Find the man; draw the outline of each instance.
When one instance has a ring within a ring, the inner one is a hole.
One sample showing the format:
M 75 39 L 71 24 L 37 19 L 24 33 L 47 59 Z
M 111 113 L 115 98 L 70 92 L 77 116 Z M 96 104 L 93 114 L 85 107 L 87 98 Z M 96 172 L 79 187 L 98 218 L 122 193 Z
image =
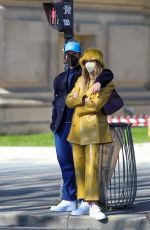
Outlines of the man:
M 81 76 L 81 68 L 79 64 L 80 54 L 81 56 L 81 50 L 80 43 L 73 41 L 69 41 L 65 46 L 65 57 L 66 61 L 69 66 L 68 70 L 59 74 L 54 81 L 54 99 L 52 103 L 53 108 L 52 115 L 52 122 L 50 126 L 51 129 L 54 134 L 57 157 L 61 169 L 63 181 L 62 201 L 57 205 L 50 208 L 51 211 L 61 212 L 62 211 L 74 211 L 76 208 L 76 188 L 74 167 L 71 146 L 67 139 L 70 130 L 72 117 L 73 113 L 73 109 L 69 109 L 65 104 L 65 100 L 67 95 L 73 88 L 79 76 Z M 113 78 L 113 75 L 111 71 L 107 69 L 104 69 L 101 75 L 97 79 L 93 87 L 93 94 L 99 91 L 101 87 L 105 87 Z M 83 213 L 84 215 L 84 208 Z

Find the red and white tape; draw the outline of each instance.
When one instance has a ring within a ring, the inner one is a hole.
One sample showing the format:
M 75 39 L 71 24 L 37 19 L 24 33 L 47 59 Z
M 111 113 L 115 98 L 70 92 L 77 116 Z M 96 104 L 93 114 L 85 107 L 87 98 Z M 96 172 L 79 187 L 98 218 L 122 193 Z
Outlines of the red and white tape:
M 142 114 L 144 115 L 122 115 L 114 116 L 112 115 L 108 116 L 108 122 L 111 123 L 124 122 L 122 123 L 132 124 L 134 126 L 143 127 L 147 127 L 148 125 L 148 120 L 150 116 L 150 115 L 146 114 Z
M 150 138 L 150 115 L 148 118 L 148 135 Z

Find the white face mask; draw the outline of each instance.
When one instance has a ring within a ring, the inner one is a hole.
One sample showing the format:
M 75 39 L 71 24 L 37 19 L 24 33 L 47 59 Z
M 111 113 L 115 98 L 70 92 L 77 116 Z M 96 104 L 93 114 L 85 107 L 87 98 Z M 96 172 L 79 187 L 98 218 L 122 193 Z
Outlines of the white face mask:
M 85 65 L 88 72 L 88 73 L 92 73 L 95 69 L 95 62 L 87 62 Z

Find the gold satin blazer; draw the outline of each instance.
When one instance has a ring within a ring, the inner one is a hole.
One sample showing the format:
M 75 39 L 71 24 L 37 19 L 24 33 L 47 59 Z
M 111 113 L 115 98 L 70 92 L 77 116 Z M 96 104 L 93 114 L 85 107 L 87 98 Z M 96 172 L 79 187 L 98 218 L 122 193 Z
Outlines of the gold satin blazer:
M 72 89 L 71 93 L 68 94 L 66 100 L 66 105 L 70 108 L 75 108 L 75 110 L 72 119 L 72 123 L 71 127 L 70 132 L 67 139 L 69 142 L 81 145 L 95 144 L 102 143 L 108 143 L 112 142 L 112 139 L 109 127 L 107 120 L 107 115 L 106 115 L 101 111 L 104 105 L 107 101 L 112 91 L 115 87 L 115 85 L 111 81 L 106 87 L 102 88 L 101 88 L 100 92 L 96 93 L 97 94 L 92 94 L 92 87 L 94 83 L 94 81 L 90 80 L 89 88 L 85 89 L 84 81 L 83 76 L 79 77 L 76 83 L 74 88 Z M 87 96 L 86 102 L 87 103 L 83 104 L 83 98 L 85 95 Z M 74 96 L 74 92 L 78 93 L 78 96 L 75 100 Z

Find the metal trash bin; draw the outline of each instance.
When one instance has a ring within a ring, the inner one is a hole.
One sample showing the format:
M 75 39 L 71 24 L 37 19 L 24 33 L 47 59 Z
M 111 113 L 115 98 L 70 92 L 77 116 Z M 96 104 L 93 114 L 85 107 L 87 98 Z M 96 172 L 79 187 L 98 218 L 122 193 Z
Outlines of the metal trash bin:
M 113 142 L 109 144 L 105 144 L 101 146 L 100 155 L 101 155 L 100 160 L 100 165 L 99 163 L 100 168 L 99 172 L 100 184 L 100 197 L 101 203 L 103 203 L 106 207 L 111 208 L 109 207 L 116 208 L 124 208 L 133 204 L 136 196 L 137 186 L 137 178 L 136 167 L 135 156 L 132 137 L 131 130 L 131 124 L 121 123 L 111 123 L 110 126 L 112 132 Z

